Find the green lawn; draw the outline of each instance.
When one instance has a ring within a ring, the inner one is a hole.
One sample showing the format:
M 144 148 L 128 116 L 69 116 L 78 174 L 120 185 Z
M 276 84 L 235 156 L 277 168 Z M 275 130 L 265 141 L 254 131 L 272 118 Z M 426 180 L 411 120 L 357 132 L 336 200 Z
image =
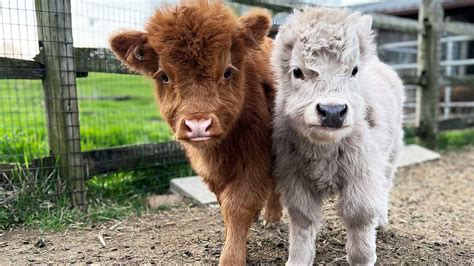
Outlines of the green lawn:
M 79 100 L 82 151 L 86 150 L 132 144 L 166 141 L 173 138 L 167 125 L 159 115 L 154 98 L 150 81 L 138 76 L 95 73 L 90 73 L 88 78 L 77 78 L 77 88 Z M 31 80 L 0 80 L 0 135 L 4 139 L 0 143 L 0 162 L 20 162 L 47 155 L 48 151 L 46 128 L 46 119 L 41 81 Z
M 25 171 L 16 173 L 10 180 L 14 187 L 7 188 L 6 194 L 0 190 L 0 229 L 17 224 L 31 225 L 53 230 L 60 229 L 69 224 L 87 220 L 92 221 L 121 217 L 133 212 L 141 212 L 144 208 L 143 199 L 146 195 L 165 192 L 168 187 L 170 178 L 192 174 L 189 165 L 170 165 L 144 170 L 109 174 L 94 177 L 87 182 L 89 205 L 89 214 L 85 217 L 79 212 L 70 210 L 67 195 L 54 196 L 56 183 L 53 176 L 42 176 L 36 171 Z M 77 88 L 79 100 L 81 147 L 83 151 L 125 145 L 167 141 L 173 139 L 170 129 L 160 116 L 154 98 L 151 82 L 141 76 L 94 73 L 89 73 L 89 77 L 77 79 Z M 36 158 L 48 155 L 46 120 L 42 83 L 37 80 L 0 80 L 0 163 L 15 163 L 22 164 Z M 4 201 L 5 196 L 9 195 L 14 191 L 14 198 Z

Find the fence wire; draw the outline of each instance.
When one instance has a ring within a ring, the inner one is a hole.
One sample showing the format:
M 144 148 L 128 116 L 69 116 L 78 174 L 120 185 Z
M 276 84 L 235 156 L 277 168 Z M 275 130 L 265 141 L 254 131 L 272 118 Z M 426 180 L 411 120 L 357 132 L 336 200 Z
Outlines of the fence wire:
M 21 193 L 27 197 L 30 193 L 33 200 L 42 191 L 45 199 L 52 202 L 65 195 L 72 199 L 71 204 L 85 209 L 87 190 L 99 191 L 108 189 L 118 182 L 122 194 L 134 194 L 137 190 L 123 191 L 125 187 L 132 183 L 147 192 L 165 192 L 170 178 L 192 174 L 180 146 L 176 143 L 168 126 L 160 115 L 155 101 L 151 82 L 143 77 L 129 73 L 115 58 L 108 48 L 108 37 L 114 32 L 121 29 L 142 29 L 145 22 L 156 8 L 166 4 L 162 1 L 147 1 L 137 4 L 132 1 L 120 2 L 103 1 L 33 0 L 1 0 L 0 64 L 0 137 L 0 204 L 6 204 Z

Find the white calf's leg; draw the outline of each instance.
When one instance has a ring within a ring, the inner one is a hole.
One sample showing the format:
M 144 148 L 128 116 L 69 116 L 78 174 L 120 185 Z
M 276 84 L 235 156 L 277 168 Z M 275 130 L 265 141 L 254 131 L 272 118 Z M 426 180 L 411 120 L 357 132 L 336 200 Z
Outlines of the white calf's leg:
M 290 223 L 289 244 L 289 257 L 286 265 L 312 265 L 315 254 L 315 244 L 316 234 L 321 224 L 322 219 L 322 215 L 320 211 L 315 215 L 320 218 L 315 221 L 297 209 L 293 208 L 289 208 Z
M 347 259 L 350 265 L 374 265 L 377 259 L 376 252 L 376 229 L 375 231 L 376 223 L 368 223 L 368 224 L 357 226 L 352 226 L 350 225 L 346 226 L 347 234 L 347 241 L 346 245 Z
M 347 236 L 346 250 L 347 254 L 347 261 L 352 265 L 373 265 L 376 261 L 376 228 L 380 221 L 380 217 L 382 212 L 386 211 L 387 193 L 385 188 L 376 185 L 382 185 L 375 182 L 366 187 L 362 184 L 348 184 L 346 188 L 342 190 L 339 205 L 339 212 L 346 226 Z
M 391 190 L 392 184 L 396 169 L 396 165 L 389 165 L 391 166 L 387 167 L 386 174 L 386 182 L 381 184 L 386 188 L 383 190 L 387 192 L 382 194 L 384 195 L 379 199 L 378 206 L 378 210 L 379 212 L 377 226 L 380 229 L 386 229 L 386 228 L 388 224 L 388 219 L 389 197 L 389 191 Z

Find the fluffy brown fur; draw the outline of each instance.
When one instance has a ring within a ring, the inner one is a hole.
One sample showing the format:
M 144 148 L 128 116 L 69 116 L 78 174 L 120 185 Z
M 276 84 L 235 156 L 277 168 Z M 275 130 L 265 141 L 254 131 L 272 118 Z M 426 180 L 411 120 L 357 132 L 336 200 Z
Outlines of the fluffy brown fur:
M 270 27 L 271 17 L 264 10 L 256 10 L 241 18 L 236 18 L 229 8 L 218 2 L 198 1 L 186 1 L 177 6 L 157 11 L 149 21 L 144 32 L 134 31 L 125 31 L 112 36 L 110 44 L 117 57 L 132 69 L 155 80 L 157 98 L 161 111 L 178 139 L 182 142 L 193 167 L 217 196 L 226 228 L 225 243 L 220 260 L 220 264 L 244 264 L 246 256 L 246 243 L 248 230 L 267 200 L 264 218 L 268 223 L 276 222 L 280 219 L 282 210 L 278 196 L 274 191 L 274 181 L 271 175 L 271 109 L 275 94 L 269 60 L 272 43 L 266 36 Z M 212 138 L 205 141 L 191 141 L 186 134 L 190 129 L 183 123 L 187 119 L 209 119 L 213 122 L 209 128 Z M 231 78 L 224 78 L 224 72 L 231 69 Z

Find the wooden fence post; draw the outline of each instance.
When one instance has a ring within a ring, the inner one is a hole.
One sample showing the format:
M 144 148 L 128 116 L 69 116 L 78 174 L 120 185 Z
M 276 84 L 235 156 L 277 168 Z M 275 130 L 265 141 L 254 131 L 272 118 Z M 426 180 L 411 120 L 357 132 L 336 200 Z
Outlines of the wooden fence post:
M 438 127 L 437 123 L 439 111 L 438 105 L 439 93 L 441 83 L 440 60 L 441 43 L 440 41 L 443 23 L 443 10 L 439 0 L 422 0 L 419 12 L 419 20 L 420 26 L 424 29 L 418 35 L 418 43 L 417 62 L 418 66 L 417 75 L 419 79 L 419 85 L 417 89 L 416 100 L 416 125 L 418 129 L 418 135 L 423 145 L 432 149 L 436 148 L 437 144 L 437 139 Z
M 71 196 L 73 206 L 86 210 L 86 202 L 83 161 L 81 155 L 79 121 L 73 43 L 70 0 L 35 0 L 35 4 L 40 51 L 43 55 L 46 72 L 43 83 L 48 132 L 48 140 L 50 151 L 57 162 L 59 176 L 66 184 Z

